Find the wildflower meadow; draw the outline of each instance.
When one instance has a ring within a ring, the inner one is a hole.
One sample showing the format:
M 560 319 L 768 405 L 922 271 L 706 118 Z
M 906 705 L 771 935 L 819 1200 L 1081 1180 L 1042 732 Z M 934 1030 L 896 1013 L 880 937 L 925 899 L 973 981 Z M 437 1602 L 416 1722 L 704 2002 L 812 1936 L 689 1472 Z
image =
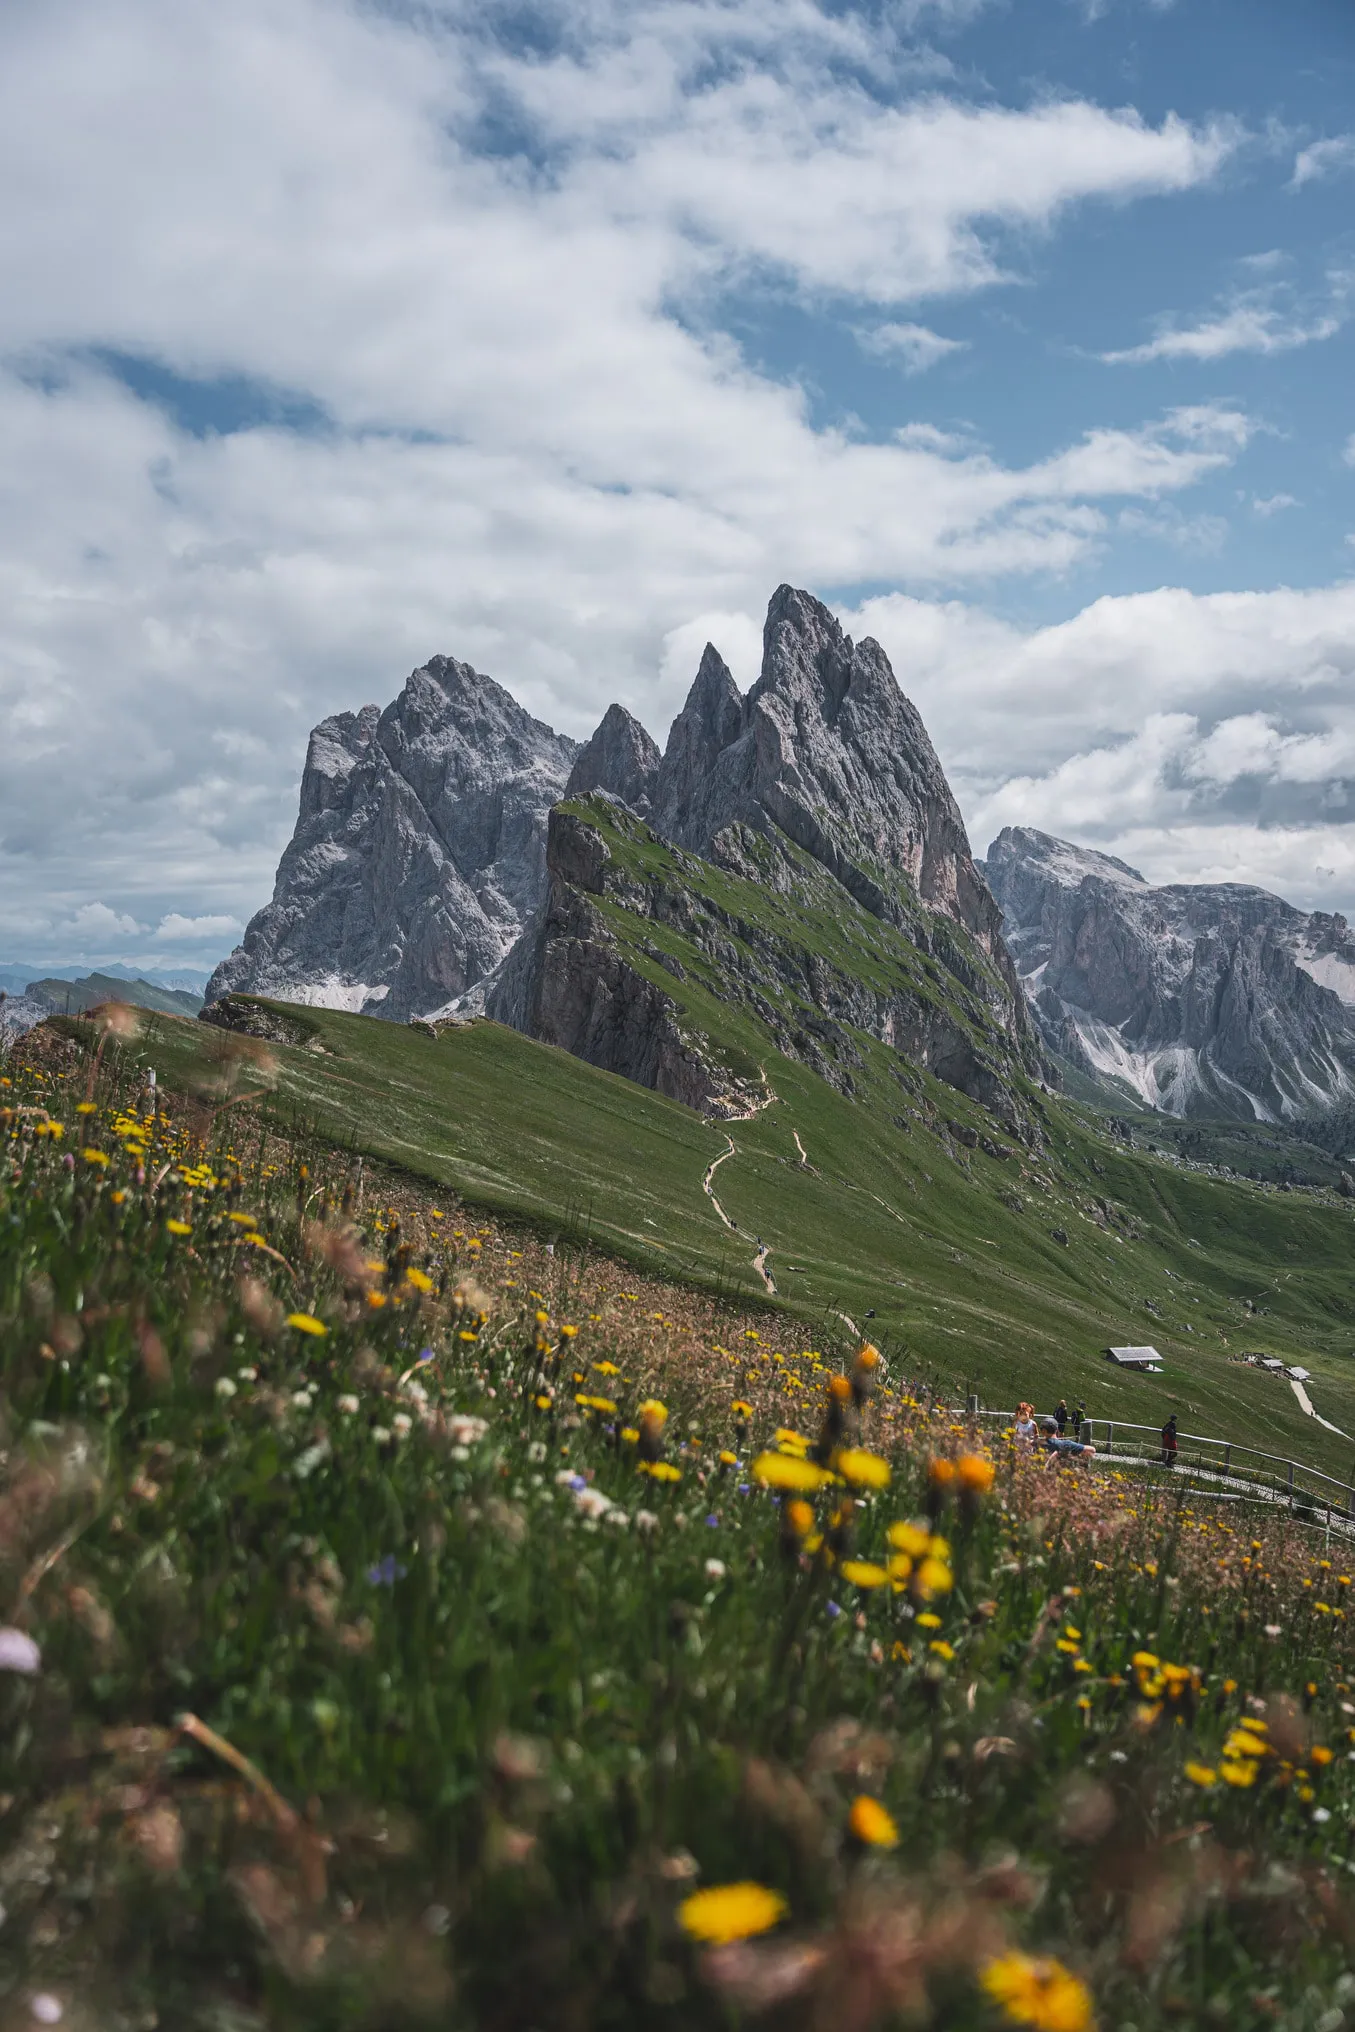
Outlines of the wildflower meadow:
M 0 2026 L 268 2028 L 819 2028 L 1277 2026 L 1336 2032 L 1355 2012 L 1353 1540 L 1206 1494 L 1179 1477 L 1053 1460 L 911 1387 L 905 1359 L 858 1340 L 810 1349 L 792 1319 L 632 1282 L 624 1264 L 477 1220 L 474 1208 L 382 1175 L 255 1104 L 249 1052 L 211 1101 L 157 1091 L 112 1016 L 101 1039 L 16 1051 L 0 1085 Z

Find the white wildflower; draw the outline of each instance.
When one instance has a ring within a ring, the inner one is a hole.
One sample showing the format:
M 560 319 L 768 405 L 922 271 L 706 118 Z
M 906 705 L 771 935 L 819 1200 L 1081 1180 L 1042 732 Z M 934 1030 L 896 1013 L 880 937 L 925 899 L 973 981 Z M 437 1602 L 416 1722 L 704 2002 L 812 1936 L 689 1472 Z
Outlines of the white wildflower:
M 236 1373 L 239 1380 L 246 1382 L 253 1382 L 257 1380 L 258 1374 L 257 1366 L 247 1365 L 238 1369 Z
M 337 1400 L 338 1410 L 347 1415 L 355 1415 L 360 1409 L 360 1399 L 354 1394 L 343 1394 Z
M 586 1518 L 597 1519 L 606 1515 L 612 1508 L 611 1500 L 601 1491 L 591 1487 L 586 1487 L 576 1492 L 575 1499 L 577 1507 Z
M 408 1414 L 401 1412 L 394 1415 L 391 1422 L 393 1431 L 401 1439 L 406 1438 L 412 1429 L 413 1421 Z
M 393 1434 L 389 1429 L 381 1427 L 375 1427 L 372 1433 L 373 1441 L 379 1446 L 384 1447 L 392 1442 Z
M 527 1459 L 534 1464 L 539 1464 L 545 1461 L 547 1450 L 545 1443 L 540 1441 L 532 1441 L 527 1450 Z
M 312 1392 L 304 1388 L 292 1393 L 291 1402 L 294 1407 L 304 1410 L 309 1409 L 313 1401 Z
M 449 1438 L 457 1445 L 470 1446 L 479 1442 L 485 1435 L 489 1426 L 485 1419 L 467 1414 L 455 1414 L 447 1420 L 446 1427 Z
M 10 1671 L 28 1675 L 37 1674 L 41 1665 L 41 1655 L 39 1647 L 29 1635 L 14 1627 L 0 1627 L 0 1671 Z
M 237 1394 L 238 1386 L 236 1382 L 229 1377 L 223 1375 L 216 1380 L 215 1389 L 217 1396 L 224 1400 L 229 1400 Z
M 727 1568 L 724 1562 L 715 1558 L 708 1558 L 704 1564 L 704 1571 L 707 1577 L 712 1580 L 721 1580 L 726 1577 Z
M 657 1529 L 660 1522 L 659 1515 L 646 1509 L 638 1509 L 634 1516 L 634 1522 L 637 1530 L 647 1533 Z
M 32 2018 L 38 2023 L 47 2025 L 59 2023 L 64 2015 L 63 2007 L 58 1997 L 46 1992 L 39 1992 L 31 1996 L 29 2007 Z

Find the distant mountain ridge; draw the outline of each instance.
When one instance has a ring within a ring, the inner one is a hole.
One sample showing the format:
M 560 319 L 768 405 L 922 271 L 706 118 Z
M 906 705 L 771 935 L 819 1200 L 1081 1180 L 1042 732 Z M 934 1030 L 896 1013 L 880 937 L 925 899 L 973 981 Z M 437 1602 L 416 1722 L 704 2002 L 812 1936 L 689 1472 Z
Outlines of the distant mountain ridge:
M 274 897 L 209 984 L 208 1002 L 237 990 L 400 1018 L 487 1013 L 695 1105 L 725 1111 L 728 1085 L 666 986 L 633 965 L 605 919 L 614 905 L 650 922 L 684 920 L 704 951 L 720 951 L 724 994 L 748 1002 L 781 1048 L 850 1088 L 851 1025 L 928 1064 L 953 1085 L 1010 1109 L 1015 1072 L 1038 1072 L 1039 1054 L 993 900 L 973 862 L 960 814 L 922 723 L 874 640 L 852 641 L 821 601 L 783 585 L 768 605 L 761 676 L 745 698 L 711 644 L 663 751 L 618 703 L 582 749 L 533 720 L 493 681 L 443 657 L 416 671 L 393 706 L 326 720 L 311 737 L 296 833 L 280 864 Z M 702 867 L 721 869 L 757 894 L 795 895 L 811 913 L 848 918 L 864 962 L 872 923 L 886 927 L 871 988 L 803 945 L 768 940 L 746 913 L 734 938 L 702 889 Z M 598 873 L 614 855 L 599 829 L 571 812 L 598 797 L 641 823 L 624 838 L 627 855 L 643 835 L 670 850 L 667 876 L 653 885 Z
M 1152 885 L 1126 863 L 1029 828 L 1009 827 L 991 844 L 985 865 L 988 884 L 1003 913 L 1003 930 L 1042 1037 L 1052 1051 L 1096 1080 L 1174 1116 L 1220 1114 L 1268 1122 L 1298 1122 L 1343 1106 L 1355 1096 L 1355 935 L 1341 915 L 1302 911 L 1260 888 L 1242 884 Z

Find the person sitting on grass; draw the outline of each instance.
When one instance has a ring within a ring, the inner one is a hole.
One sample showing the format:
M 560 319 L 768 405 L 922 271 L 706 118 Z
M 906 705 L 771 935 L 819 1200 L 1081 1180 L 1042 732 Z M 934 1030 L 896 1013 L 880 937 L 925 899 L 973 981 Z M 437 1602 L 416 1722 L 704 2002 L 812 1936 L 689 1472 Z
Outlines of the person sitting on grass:
M 1039 1421 L 1044 1448 L 1052 1461 L 1060 1455 L 1087 1458 L 1094 1457 L 1095 1449 L 1093 1445 L 1060 1436 L 1057 1421 L 1053 1416 L 1046 1416 Z

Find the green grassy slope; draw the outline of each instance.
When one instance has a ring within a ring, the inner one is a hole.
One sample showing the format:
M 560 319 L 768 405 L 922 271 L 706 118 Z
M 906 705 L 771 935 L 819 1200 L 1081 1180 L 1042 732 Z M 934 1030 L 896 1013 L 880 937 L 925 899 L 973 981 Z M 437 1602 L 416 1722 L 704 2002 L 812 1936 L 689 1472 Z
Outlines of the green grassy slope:
M 839 1311 L 869 1329 L 911 1374 L 934 1375 L 946 1389 L 972 1382 L 988 1403 L 1084 1397 L 1090 1414 L 1158 1423 L 1174 1407 L 1184 1429 L 1229 1435 L 1347 1476 L 1355 1449 L 1303 1416 L 1286 1384 L 1226 1358 L 1252 1346 L 1306 1362 L 1320 1413 L 1355 1434 L 1355 1279 L 1350 1272 L 1351 1214 L 1339 1201 L 1214 1180 L 1117 1146 L 1082 1111 L 1050 1101 L 1051 1142 L 1043 1160 L 994 1159 L 953 1140 L 945 1120 L 992 1129 L 982 1110 L 920 1075 L 906 1115 L 888 1050 L 863 1039 L 856 1098 L 845 1099 L 803 1065 L 762 1052 L 775 1103 L 727 1131 L 674 1103 L 489 1022 L 428 1036 L 426 1032 L 318 1009 L 304 1016 L 322 1049 L 278 1047 L 280 1103 L 299 1107 L 325 1133 L 500 1210 L 520 1214 L 677 1277 L 717 1281 L 746 1300 L 764 1295 L 751 1263 L 756 1236 L 770 1244 L 779 1300 L 806 1317 L 806 1339 L 823 1346 L 846 1334 Z M 167 1082 L 187 1081 L 218 1041 L 201 1026 L 157 1018 L 138 1047 Z M 1098 1351 L 1119 1340 L 1152 1340 L 1168 1363 L 1160 1378 L 1116 1375 Z M 726 1230 L 701 1188 L 704 1172 L 732 1138 L 737 1151 L 716 1170 L 715 1190 L 739 1231 Z M 730 1042 L 756 1045 L 736 1012 Z

